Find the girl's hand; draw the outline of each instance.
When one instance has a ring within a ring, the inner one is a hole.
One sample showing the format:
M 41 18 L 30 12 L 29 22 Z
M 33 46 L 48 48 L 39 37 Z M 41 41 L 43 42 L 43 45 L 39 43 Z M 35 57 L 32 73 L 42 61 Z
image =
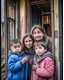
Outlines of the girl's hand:
M 33 70 L 35 70 L 40 66 L 38 64 L 34 64 L 32 67 Z

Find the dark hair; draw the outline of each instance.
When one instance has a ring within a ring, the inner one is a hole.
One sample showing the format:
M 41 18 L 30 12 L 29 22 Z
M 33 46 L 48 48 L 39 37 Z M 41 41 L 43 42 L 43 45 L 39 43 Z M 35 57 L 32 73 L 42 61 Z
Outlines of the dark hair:
M 9 47 L 13 45 L 14 44 L 20 43 L 21 46 L 21 41 L 18 39 L 13 39 L 11 40 L 10 41 Z
M 36 24 L 32 27 L 31 31 L 31 35 L 33 35 L 34 28 L 35 30 L 37 28 L 42 31 L 42 33 L 46 34 L 46 32 L 44 28 L 42 27 L 40 26 L 42 25 Z
M 42 41 L 41 40 L 39 41 L 35 41 L 34 43 L 34 47 L 37 45 L 41 45 L 46 49 L 47 48 L 46 44 Z
M 25 49 L 25 46 L 24 41 L 26 37 L 30 37 L 33 41 L 34 44 L 34 40 L 31 34 L 30 33 L 26 33 L 23 38 L 22 41 L 23 46 Z

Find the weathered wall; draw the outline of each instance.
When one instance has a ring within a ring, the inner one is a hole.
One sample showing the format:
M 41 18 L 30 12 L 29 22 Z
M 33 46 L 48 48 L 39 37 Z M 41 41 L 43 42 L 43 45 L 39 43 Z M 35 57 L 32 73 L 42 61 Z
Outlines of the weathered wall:
M 20 37 L 22 38 L 24 36 L 25 32 L 25 0 L 20 0 L 20 33 L 21 31 Z

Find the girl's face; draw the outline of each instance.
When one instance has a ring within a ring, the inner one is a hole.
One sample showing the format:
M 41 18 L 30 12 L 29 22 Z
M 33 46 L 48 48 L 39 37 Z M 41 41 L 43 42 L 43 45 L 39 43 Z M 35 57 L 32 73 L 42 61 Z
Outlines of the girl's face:
M 24 39 L 24 43 L 26 48 L 29 49 L 33 46 L 33 41 L 29 36 Z
M 40 45 L 36 45 L 35 48 L 36 55 L 40 56 L 41 55 L 46 52 L 47 48 L 46 50 L 40 43 Z
M 20 43 L 16 43 L 18 44 L 12 44 L 10 48 L 10 50 L 14 53 L 18 53 L 19 54 L 20 53 L 22 48 Z
M 42 39 L 44 35 L 44 33 L 42 33 L 42 31 L 40 29 L 36 28 L 35 30 L 34 28 L 33 34 L 33 38 L 36 40 L 42 40 Z

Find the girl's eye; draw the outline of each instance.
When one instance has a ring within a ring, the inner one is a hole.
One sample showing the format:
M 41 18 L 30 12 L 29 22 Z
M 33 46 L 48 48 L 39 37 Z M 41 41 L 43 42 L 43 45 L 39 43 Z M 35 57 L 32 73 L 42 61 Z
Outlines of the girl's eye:
M 40 33 L 40 31 L 36 32 L 39 33 Z
M 39 47 L 39 49 L 42 49 L 42 47 Z
M 37 50 L 37 48 L 34 49 Z

